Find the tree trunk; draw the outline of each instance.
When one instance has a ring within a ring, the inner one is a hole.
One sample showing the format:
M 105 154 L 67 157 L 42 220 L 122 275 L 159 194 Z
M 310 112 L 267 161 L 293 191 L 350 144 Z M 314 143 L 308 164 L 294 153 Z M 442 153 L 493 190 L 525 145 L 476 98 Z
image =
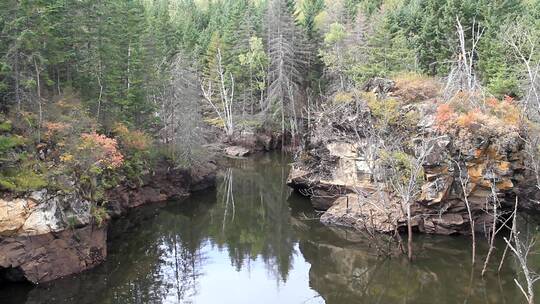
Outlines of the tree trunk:
M 20 114 L 22 110 L 22 104 L 20 94 L 20 80 L 19 61 L 19 54 L 17 53 L 15 57 L 15 83 L 15 93 L 17 105 L 17 110 L 18 114 Z
M 407 206 L 407 220 L 408 240 L 408 257 L 409 261 L 412 261 L 413 259 L 413 238 L 412 229 L 411 216 L 411 212 L 410 201 Z
M 41 129 L 43 117 L 42 106 L 41 94 L 40 73 L 38 65 L 36 60 L 34 56 L 33 62 L 34 60 L 35 73 L 36 73 L 37 93 L 37 97 L 39 113 L 38 128 L 37 127 L 38 135 L 38 142 L 42 141 L 41 140 Z

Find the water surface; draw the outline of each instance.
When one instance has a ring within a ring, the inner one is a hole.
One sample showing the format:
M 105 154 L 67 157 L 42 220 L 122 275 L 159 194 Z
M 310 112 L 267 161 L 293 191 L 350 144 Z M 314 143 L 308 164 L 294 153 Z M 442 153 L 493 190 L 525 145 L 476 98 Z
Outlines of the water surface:
M 112 223 L 109 239 L 109 257 L 105 263 L 85 273 L 38 286 L 13 285 L 0 288 L 0 303 L 259 303 L 523 303 L 522 297 L 513 281 L 518 268 L 512 259 L 507 260 L 500 275 L 496 271 L 502 252 L 496 252 L 486 277 L 480 278 L 481 265 L 471 268 L 469 239 L 464 237 L 415 236 L 416 261 L 411 264 L 402 256 L 388 257 L 380 254 L 388 250 L 386 243 L 356 232 L 320 224 L 308 200 L 293 193 L 285 186 L 289 157 L 278 154 L 267 154 L 258 157 L 230 162 L 230 167 L 221 174 L 217 189 L 196 194 L 185 200 L 139 208 L 125 218 Z M 479 258 L 486 254 L 486 240 L 480 239 Z M 530 265 L 540 270 L 540 259 L 533 255 Z

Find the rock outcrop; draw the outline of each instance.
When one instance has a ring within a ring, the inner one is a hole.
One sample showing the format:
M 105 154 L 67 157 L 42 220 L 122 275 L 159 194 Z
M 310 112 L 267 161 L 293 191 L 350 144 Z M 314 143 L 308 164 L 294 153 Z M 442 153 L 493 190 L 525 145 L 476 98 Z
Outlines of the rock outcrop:
M 289 148 L 287 141 L 291 141 L 290 136 L 284 136 L 278 132 L 258 130 L 247 127 L 247 128 L 236 132 L 233 136 L 221 138 L 216 138 L 216 142 L 205 146 L 210 151 L 231 158 L 239 158 L 258 153 L 271 151 L 284 148 L 287 149 Z M 281 145 L 285 139 L 285 146 Z
M 17 281 L 27 280 L 34 283 L 44 282 L 88 269 L 102 262 L 106 256 L 106 225 L 99 227 L 92 224 L 91 203 L 72 193 L 53 192 L 44 190 L 31 193 L 28 197 L 11 199 L 0 199 L 0 280 Z
M 242 157 L 247 156 L 250 152 L 251 151 L 247 148 L 240 146 L 230 146 L 226 148 L 225 149 L 225 153 L 227 156 L 238 157 Z
M 133 185 L 127 184 L 121 185 L 107 192 L 107 198 L 108 202 L 107 206 L 109 214 L 114 217 L 122 215 L 130 209 L 146 204 L 151 203 L 163 202 L 170 199 L 182 197 L 189 195 L 192 191 L 198 191 L 212 187 L 215 183 L 217 168 L 215 162 L 206 162 L 206 163 L 195 165 L 188 169 L 170 167 L 165 163 L 158 165 L 152 173 L 147 174 L 142 177 L 142 181 L 140 185 Z
M 507 124 L 486 115 L 464 113 L 451 127 L 441 128 L 436 124 L 437 104 L 431 101 L 417 103 L 401 105 L 400 120 L 413 116 L 419 117 L 414 126 L 406 131 L 398 130 L 399 126 L 391 132 L 403 132 L 402 137 L 412 139 L 403 142 L 410 146 L 399 150 L 400 155 L 418 153 L 414 143 L 430 138 L 430 149 L 421 166 L 421 174 L 411 207 L 413 229 L 417 231 L 434 234 L 469 234 L 471 217 L 474 222 L 474 229 L 479 231 L 492 226 L 494 218 L 493 211 L 496 205 L 500 209 L 511 209 L 526 183 L 526 177 L 523 133 L 518 126 Z M 394 157 L 380 147 L 390 147 L 395 137 L 376 136 L 379 154 L 374 156 L 374 151 L 368 146 L 375 143 L 367 139 L 365 129 L 373 130 L 378 121 L 369 117 L 374 115 L 367 106 L 362 107 L 360 101 L 350 106 L 349 112 L 334 109 L 329 115 L 336 115 L 324 121 L 324 113 L 319 116 L 312 135 L 305 147 L 298 155 L 292 166 L 287 184 L 310 198 L 314 208 L 327 211 L 321 217 L 322 222 L 387 233 L 407 227 L 406 205 L 381 173 L 385 164 L 381 165 L 384 157 Z M 409 169 L 405 166 L 398 169 L 394 168 L 393 173 Z M 378 163 L 378 175 L 371 172 Z M 372 85 L 376 88 L 381 88 L 380 81 Z M 377 106 L 382 107 L 386 106 L 382 100 Z M 385 86 L 384 92 L 393 91 Z
M 33 283 L 41 283 L 86 270 L 99 264 L 105 260 L 107 255 L 107 220 L 98 225 L 92 212 L 92 203 L 75 194 L 41 190 L 22 197 L 0 199 L 0 284 L 4 281 L 29 281 Z M 191 192 L 205 189 L 214 186 L 217 168 L 213 161 L 187 169 L 169 168 L 165 164 L 159 165 L 155 171 L 142 177 L 142 184 L 137 186 L 131 185 L 122 185 L 107 192 L 108 201 L 107 206 L 108 214 L 114 217 L 126 213 L 129 209 L 150 203 L 160 202 L 187 195 Z
M 287 180 L 287 184 L 305 195 L 310 197 L 314 208 L 321 210 L 326 210 L 333 205 L 337 197 L 349 193 L 354 193 L 360 187 L 369 188 L 371 185 L 367 167 L 357 153 L 357 145 L 344 142 L 333 142 L 317 149 L 314 154 L 305 153 L 300 156 L 305 158 L 304 160 L 308 159 L 317 154 L 316 160 L 312 163 L 307 164 L 302 162 L 301 160 L 294 163 Z
M 82 199 L 73 193 L 67 194 L 56 192 L 52 192 L 45 190 L 33 192 L 28 197 L 22 198 L 17 198 L 10 200 L 0 199 L 0 237 L 17 236 L 32 236 L 62 231 L 69 227 L 73 228 L 85 226 L 91 223 L 92 219 L 90 210 L 92 205 L 89 201 Z
M 106 226 L 100 227 L 90 225 L 77 229 L 68 229 L 58 232 L 24 236 L 4 237 L 0 239 L 0 282 L 5 281 L 17 282 L 24 281 L 29 281 L 33 283 L 41 283 L 86 270 L 98 265 L 105 260 L 107 253 L 107 231 Z

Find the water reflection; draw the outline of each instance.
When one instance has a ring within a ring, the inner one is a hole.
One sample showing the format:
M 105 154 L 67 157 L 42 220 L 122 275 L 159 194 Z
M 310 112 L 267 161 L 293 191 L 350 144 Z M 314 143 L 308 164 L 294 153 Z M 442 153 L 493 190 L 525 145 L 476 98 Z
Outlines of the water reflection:
M 372 239 L 344 229 L 325 227 L 318 222 L 308 202 L 290 191 L 285 185 L 288 158 L 277 153 L 254 159 L 231 161 L 230 168 L 223 172 L 217 189 L 196 195 L 185 201 L 138 209 L 127 218 L 115 222 L 111 229 L 109 255 L 106 263 L 89 272 L 36 287 L 18 285 L 0 288 L 0 303 L 289 303 L 519 303 L 522 299 L 513 281 L 517 267 L 509 258 L 500 275 L 496 274 L 497 265 L 493 264 L 485 278 L 479 278 L 480 268 L 471 273 L 469 240 L 462 237 L 416 237 L 416 251 L 420 256 L 412 265 L 403 257 L 380 258 Z M 479 255 L 485 254 L 487 247 L 485 242 L 479 244 Z M 536 256 L 530 260 L 539 270 L 540 262 Z M 499 260 L 501 252 L 495 252 L 494 260 Z

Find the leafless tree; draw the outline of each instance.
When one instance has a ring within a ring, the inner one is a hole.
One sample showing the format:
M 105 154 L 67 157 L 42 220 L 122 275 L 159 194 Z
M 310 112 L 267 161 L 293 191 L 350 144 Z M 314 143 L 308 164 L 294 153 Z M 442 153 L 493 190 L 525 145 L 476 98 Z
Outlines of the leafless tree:
M 521 270 L 525 281 L 525 288 L 516 277 L 514 281 L 526 299 L 529 304 L 533 304 L 535 300 L 534 285 L 540 278 L 540 276 L 529 268 L 528 259 L 536 240 L 535 237 L 530 238 L 530 236 L 522 236 L 520 231 L 517 228 L 517 213 L 518 199 L 516 199 L 515 209 L 513 215 L 513 220 L 511 233 L 509 238 L 504 238 L 508 246 L 512 251 Z
M 444 89 L 445 98 L 449 99 L 457 94 L 456 93 L 462 91 L 472 93 L 476 93 L 481 91 L 481 87 L 474 70 L 475 61 L 477 56 L 477 47 L 483 34 L 483 28 L 478 25 L 474 19 L 471 30 L 471 37 L 470 41 L 466 41 L 465 36 L 465 31 L 458 17 L 456 17 L 456 31 L 459 42 L 459 51 L 457 54 L 457 58 L 447 78 L 446 85 Z M 469 48 L 466 46 L 470 44 Z
M 200 88 L 197 84 L 197 74 L 190 66 L 189 62 L 181 53 L 173 58 L 165 72 L 168 74 L 168 81 L 161 83 L 160 87 L 152 93 L 149 97 L 158 109 L 158 114 L 161 124 L 160 136 L 163 142 L 167 144 L 173 157 L 183 163 L 189 164 L 202 157 L 198 152 L 202 151 L 202 145 L 204 144 L 200 110 L 200 97 L 201 93 Z
M 460 185 L 463 193 L 463 197 L 467 210 L 468 214 L 472 240 L 472 265 L 476 264 L 475 263 L 476 255 L 476 246 L 475 227 L 475 223 L 472 214 L 470 203 L 468 198 L 469 196 L 469 186 L 468 188 L 469 180 L 469 174 L 463 171 L 460 163 L 454 160 L 455 163 L 458 169 L 459 179 Z
M 483 268 L 481 274 L 483 276 L 485 275 L 489 261 L 495 247 L 495 238 L 498 232 L 497 227 L 499 216 L 498 209 L 500 202 L 499 202 L 497 190 L 495 180 L 491 181 L 491 195 L 486 202 L 486 211 L 489 212 L 489 208 L 493 210 L 492 215 L 492 226 L 490 230 L 486 231 L 488 238 L 488 252 L 484 262 Z
M 423 169 L 426 159 L 434 148 L 434 138 L 418 138 L 416 142 L 414 153 L 407 154 L 400 148 L 402 145 L 398 146 L 397 150 L 387 150 L 392 152 L 386 159 L 384 178 L 396 195 L 400 198 L 402 205 L 402 209 L 404 209 L 407 216 L 408 250 L 408 256 L 409 260 L 413 260 L 413 248 L 412 213 L 411 208 L 417 197 L 421 191 L 421 183 L 424 173 Z M 403 163 L 402 157 L 407 155 L 406 163 Z M 396 153 L 400 155 L 398 158 L 391 154 Z
M 219 119 L 223 121 L 223 127 L 225 132 L 228 137 L 232 136 L 234 132 L 233 111 L 234 92 L 235 86 L 234 78 L 230 72 L 227 74 L 224 69 L 222 62 L 221 50 L 218 48 L 216 57 L 217 61 L 216 72 L 218 76 L 219 104 L 216 101 L 215 92 L 215 88 L 212 87 L 213 79 L 201 79 L 201 89 L 205 99 L 212 107 L 219 118 Z
M 272 0 L 268 2 L 268 7 L 266 16 L 267 20 L 266 26 L 269 64 L 267 98 L 263 107 L 263 112 L 272 117 L 280 114 L 282 129 L 285 130 L 285 117 L 296 112 L 291 108 L 295 106 L 293 97 L 297 96 L 304 78 L 303 73 L 304 68 L 307 64 L 307 58 L 310 50 L 306 47 L 304 34 L 298 29 L 288 6 L 287 1 L 283 0 Z
M 506 27 L 503 32 L 502 37 L 506 44 L 512 48 L 514 56 L 523 64 L 525 71 L 524 91 L 526 94 L 523 100 L 524 106 L 526 110 L 533 109 L 536 116 L 540 115 L 540 54 L 539 50 L 540 46 L 540 36 L 533 26 L 523 21 L 518 21 Z

